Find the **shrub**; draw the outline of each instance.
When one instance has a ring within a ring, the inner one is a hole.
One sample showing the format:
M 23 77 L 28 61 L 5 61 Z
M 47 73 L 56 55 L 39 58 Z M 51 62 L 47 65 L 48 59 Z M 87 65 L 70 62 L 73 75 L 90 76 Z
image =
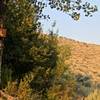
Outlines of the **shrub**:
M 91 93 L 90 92 L 94 90 L 94 88 L 89 76 L 83 76 L 79 74 L 80 75 L 76 75 L 75 77 L 77 82 L 77 94 L 81 96 L 87 96 Z
M 94 92 L 93 92 L 84 99 L 86 100 L 100 100 L 100 90 L 96 90 L 98 89 L 94 90 Z
M 76 84 L 76 83 L 72 75 L 69 71 L 69 69 L 64 69 L 64 71 L 61 75 L 61 76 L 56 77 L 58 76 L 56 76 L 53 84 L 48 91 L 48 100 L 73 100 L 71 99 L 75 98 L 76 94 L 75 96 Z
M 69 65 L 68 66 L 65 62 L 67 56 L 68 59 L 70 55 L 70 51 L 69 47 L 65 46 L 67 47 L 62 46 L 58 48 L 59 53 L 58 58 L 57 65 L 55 70 L 55 74 L 52 86 L 50 87 L 47 93 L 48 99 L 49 100 L 73 100 L 71 99 L 75 98 L 75 94 L 76 84 L 75 80 L 68 67 Z
M 30 87 L 30 83 L 34 77 L 34 74 L 32 73 L 28 73 L 30 74 L 26 74 L 24 78 L 20 80 L 20 81 L 19 85 L 17 81 L 12 82 L 8 82 L 8 84 L 6 88 L 4 89 L 5 93 L 6 93 L 14 97 L 17 97 L 18 99 L 19 100 L 40 100 L 39 97 L 38 93 L 34 93 Z

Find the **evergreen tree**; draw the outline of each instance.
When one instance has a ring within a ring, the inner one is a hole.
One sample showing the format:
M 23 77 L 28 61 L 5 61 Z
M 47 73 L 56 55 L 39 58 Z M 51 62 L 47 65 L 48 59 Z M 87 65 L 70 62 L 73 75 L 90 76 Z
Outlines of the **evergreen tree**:
M 56 65 L 57 54 L 56 49 L 53 44 L 54 43 L 50 36 L 49 36 L 42 34 L 40 29 L 41 29 L 38 19 L 38 17 L 40 14 L 38 11 L 37 13 L 34 4 L 27 0 L 19 0 L 13 1 L 15 0 L 10 0 L 6 2 L 5 3 L 6 9 L 7 9 L 4 15 L 5 18 L 4 25 L 7 30 L 7 36 L 4 42 L 5 42 L 5 46 L 3 56 L 3 66 L 5 66 L 11 68 L 13 71 L 13 75 L 12 75 L 14 79 L 19 78 L 21 78 L 24 74 L 33 69 L 37 70 L 40 67 L 46 70 L 46 69 L 55 67 Z M 41 7 L 40 8 L 41 10 Z

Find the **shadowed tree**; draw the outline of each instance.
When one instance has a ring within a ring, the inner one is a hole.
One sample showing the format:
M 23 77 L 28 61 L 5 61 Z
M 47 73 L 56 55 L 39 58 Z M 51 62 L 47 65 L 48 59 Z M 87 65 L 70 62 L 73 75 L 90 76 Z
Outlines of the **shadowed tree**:
M 42 34 L 41 33 L 41 28 L 40 24 L 38 20 L 38 16 L 41 15 L 39 12 L 36 12 L 36 8 L 34 4 L 33 4 L 27 0 L 19 0 L 13 1 L 15 0 L 10 0 L 6 2 L 5 1 L 6 10 L 7 11 L 3 13 L 3 15 L 5 18 L 5 19 L 4 23 L 3 23 L 7 30 L 7 36 L 4 42 L 5 42 L 5 46 L 3 56 L 3 62 L 2 66 L 3 69 L 7 68 L 12 69 L 12 73 L 13 79 L 19 78 L 20 79 L 26 73 L 34 69 L 35 71 L 39 69 L 38 68 L 44 69 L 44 73 L 49 67 L 50 69 L 56 66 L 57 54 L 56 48 L 56 44 L 55 39 L 53 42 L 53 36 L 49 36 Z M 41 10 L 41 7 L 40 8 Z

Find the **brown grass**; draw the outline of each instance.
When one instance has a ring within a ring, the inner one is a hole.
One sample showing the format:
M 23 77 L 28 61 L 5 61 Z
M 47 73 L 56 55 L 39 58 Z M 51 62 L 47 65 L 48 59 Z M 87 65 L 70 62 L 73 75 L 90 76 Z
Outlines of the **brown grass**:
M 59 45 L 69 45 L 71 48 L 71 56 L 69 60 L 65 62 L 69 63 L 68 62 L 71 64 L 70 68 L 73 73 L 76 74 L 88 75 L 92 77 L 93 82 L 98 83 L 96 82 L 100 83 L 100 45 L 93 44 L 89 44 L 81 42 L 75 41 L 70 39 L 64 38 L 60 38 L 59 41 Z

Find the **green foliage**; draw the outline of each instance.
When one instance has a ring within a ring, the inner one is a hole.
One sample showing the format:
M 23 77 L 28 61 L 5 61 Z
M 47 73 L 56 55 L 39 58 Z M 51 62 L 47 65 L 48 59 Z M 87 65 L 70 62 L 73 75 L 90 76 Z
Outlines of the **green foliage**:
M 85 3 L 81 0 L 55 0 L 57 1 L 52 0 L 48 0 L 49 4 L 51 8 L 54 8 L 58 10 L 66 13 L 71 16 L 74 20 L 79 20 L 80 16 L 80 12 L 82 9 L 85 14 L 85 16 L 92 16 L 92 12 L 93 13 L 97 11 L 97 6 L 96 5 L 92 5 L 88 2 L 85 2 Z
M 9 67 L 13 69 L 13 78 L 18 78 L 22 77 L 23 74 L 35 68 L 35 69 L 39 67 L 45 67 L 44 69 L 51 67 L 51 68 L 55 66 L 56 66 L 56 62 L 57 56 L 56 48 L 54 42 L 57 40 L 51 35 L 47 36 L 40 33 L 41 32 L 40 29 L 39 22 L 37 18 L 39 12 L 36 12 L 35 7 L 30 1 L 26 0 L 18 0 L 14 2 L 13 0 L 10 0 L 5 3 L 7 10 L 5 13 L 5 17 L 6 17 L 4 24 L 7 29 L 7 36 L 5 40 L 5 47 L 3 57 L 3 65 L 7 65 Z
M 81 11 L 83 11 L 86 17 L 87 16 L 92 16 L 92 12 L 93 13 L 97 11 L 97 6 L 95 5 L 90 5 L 92 4 L 86 1 L 87 2 L 85 2 L 81 0 L 54 0 L 56 1 L 52 0 L 46 0 L 48 1 L 44 0 L 43 1 L 41 0 L 31 0 L 33 4 L 38 5 L 42 8 L 41 11 L 42 12 L 44 8 L 47 8 L 45 6 L 49 5 L 51 9 L 55 9 L 59 11 L 61 11 L 68 14 L 69 15 L 75 20 L 79 20 Z M 49 18 L 49 16 L 48 16 L 42 16 L 40 17 Z
M 72 100 L 72 98 L 76 98 L 75 97 L 76 83 L 74 78 L 72 74 L 69 70 L 68 66 L 65 62 L 66 58 L 65 60 L 66 57 L 69 58 L 68 56 L 70 56 L 70 48 L 66 46 L 67 47 L 62 46 L 61 45 L 58 49 L 59 52 L 57 64 L 55 71 L 55 75 L 54 77 L 53 84 L 50 88 L 47 93 L 48 93 L 48 100 Z
M 7 11 L 6 9 L 6 11 L 4 17 L 5 15 L 5 19 L 4 24 L 7 30 L 7 36 L 5 40 L 5 46 L 3 58 L 3 65 L 7 65 L 9 67 L 13 69 L 13 71 L 16 70 L 16 73 L 20 73 L 21 72 L 22 74 L 22 70 L 23 70 L 23 74 L 27 69 L 27 72 L 30 68 L 31 67 L 27 65 L 27 61 L 29 65 L 29 61 L 31 64 L 31 60 L 32 60 L 30 56 L 29 55 L 29 51 L 32 47 L 34 42 L 32 40 L 36 41 L 38 34 L 36 32 L 38 21 L 36 19 L 36 14 L 38 13 L 34 12 L 34 8 L 30 2 L 26 0 L 20 0 L 20 1 L 18 0 L 14 2 L 13 0 L 10 0 L 5 3 Z M 24 67 L 25 69 L 24 71 L 23 69 Z M 20 71 L 20 72 L 18 71 L 19 69 Z
M 94 90 L 95 91 L 91 93 L 84 99 L 87 100 L 100 100 L 100 90 L 96 90 L 98 89 Z
M 19 87 L 19 89 L 17 91 L 27 92 L 24 94 L 28 94 L 27 90 L 20 90 L 20 88 L 22 89 L 27 88 L 22 86 L 24 86 L 24 84 L 20 79 L 23 79 L 24 75 L 32 70 L 34 70 L 35 75 L 34 76 L 30 83 L 31 88 L 29 89 L 32 89 L 34 93 L 41 93 L 38 95 L 40 95 L 44 98 L 46 94 L 47 90 L 51 85 L 52 84 L 53 70 L 56 66 L 56 62 L 58 58 L 57 55 L 58 55 L 57 50 L 57 36 L 53 34 L 46 35 L 42 34 L 41 33 L 40 26 L 39 26 L 37 17 L 39 12 L 36 12 L 35 9 L 36 9 L 35 6 L 30 3 L 30 1 L 26 0 L 18 0 L 16 1 L 10 0 L 4 4 L 6 5 L 6 6 L 8 10 L 6 11 L 5 15 L 6 17 L 5 22 L 4 24 L 7 29 L 7 37 L 5 40 L 5 47 L 3 57 L 3 66 L 5 66 L 5 65 L 10 68 L 12 68 L 13 74 L 12 72 L 12 76 L 13 80 L 18 80 L 17 84 Z M 27 84 L 25 82 L 25 84 L 26 86 Z M 20 87 L 21 84 L 22 87 Z M 9 90 L 8 94 L 10 92 Z M 12 94 L 14 92 L 13 90 Z M 21 97 L 25 97 L 25 95 L 24 96 Z
M 52 88 L 51 86 L 50 89 L 48 91 L 48 100 L 73 100 L 71 99 L 75 98 L 75 92 L 76 88 L 74 87 L 76 87 L 76 83 L 73 77 L 72 75 L 71 77 L 71 74 L 68 70 L 68 69 L 64 71 L 61 76 L 57 77 L 56 75 Z
M 2 74 L 1 72 L 1 82 L 4 83 L 0 85 L 3 85 L 0 87 L 4 87 L 7 83 L 7 82 L 12 80 L 12 70 L 6 66 L 3 66 L 1 70 Z
M 36 29 L 37 20 L 36 19 L 37 13 L 35 11 L 34 5 L 33 7 L 32 4 L 27 0 L 20 0 L 20 1 L 18 0 L 14 2 L 13 0 L 9 0 L 5 2 L 6 10 L 6 12 L 4 12 L 5 22 L 4 20 L 5 26 L 7 29 L 8 34 L 13 34 L 13 36 L 15 32 L 16 34 L 14 35 L 23 35 L 24 33 L 24 36 L 26 32 L 30 30 L 30 31 Z M 21 32 L 20 33 L 20 34 L 17 33 Z
M 43 54 L 45 55 L 44 58 L 45 62 L 44 63 L 42 59 L 42 64 L 39 59 L 38 57 L 37 61 L 39 61 L 37 64 L 38 66 L 39 67 L 34 70 L 36 70 L 36 74 L 34 78 L 31 83 L 31 86 L 35 92 L 39 92 L 42 96 L 42 98 L 43 100 L 47 98 L 47 91 L 53 83 L 54 76 L 55 72 L 54 72 L 56 68 L 58 58 L 57 43 L 57 37 L 53 32 L 51 35 L 51 33 L 48 35 L 44 35 L 45 39 L 46 37 L 45 42 L 45 44 L 41 46 L 45 46 L 45 48 L 43 52 L 42 51 L 42 56 Z M 38 63 L 40 64 L 39 66 Z

